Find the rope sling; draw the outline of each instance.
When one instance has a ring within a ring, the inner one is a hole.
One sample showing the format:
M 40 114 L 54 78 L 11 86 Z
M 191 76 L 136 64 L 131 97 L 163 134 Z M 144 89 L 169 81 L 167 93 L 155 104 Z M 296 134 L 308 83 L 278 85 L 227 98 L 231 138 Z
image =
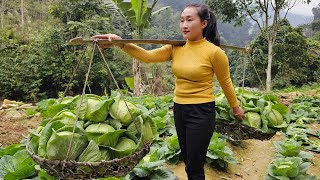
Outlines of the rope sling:
M 73 137 L 81 108 L 85 94 L 86 87 L 88 86 L 88 80 L 91 69 L 95 51 L 99 45 L 106 44 L 128 43 L 145 44 L 163 44 L 182 45 L 186 43 L 186 41 L 180 40 L 148 40 L 128 39 L 108 41 L 99 39 L 94 41 L 92 40 L 84 40 L 81 38 L 75 38 L 70 40 L 69 45 L 86 45 L 83 53 L 77 63 L 72 73 L 72 75 L 60 101 L 60 103 L 70 88 L 74 77 L 84 56 L 88 46 L 93 44 L 93 48 L 88 69 L 86 75 L 79 106 L 76 113 L 76 122 L 74 123 L 71 141 L 70 141 L 67 154 L 65 160 L 49 160 L 41 157 L 33 153 L 27 143 L 27 151 L 34 161 L 43 169 L 53 176 L 56 176 L 62 179 L 87 179 L 103 177 L 122 177 L 128 174 L 150 150 L 151 143 L 145 143 L 142 149 L 128 156 L 118 159 L 114 159 L 107 161 L 103 160 L 98 162 L 77 162 L 73 160 L 66 160 L 69 156 L 71 150 Z M 273 133 L 265 133 L 252 127 L 246 126 L 236 121 L 231 122 L 229 121 L 216 121 L 216 131 L 229 137 L 234 140 L 242 140 L 255 138 L 260 140 L 269 139 L 275 134 Z M 115 78 L 101 49 L 98 47 L 99 52 L 107 68 L 108 73 L 111 77 L 120 93 L 120 97 L 124 102 L 135 125 L 138 132 L 138 136 L 141 136 L 141 130 L 136 123 L 136 121 L 126 102 L 123 94 Z M 234 49 L 248 54 L 252 65 L 254 65 L 250 55 L 250 49 L 226 45 L 221 45 L 222 48 Z M 242 89 L 244 89 L 245 74 L 246 66 L 244 59 L 243 66 L 243 76 Z M 82 171 L 81 168 L 90 168 L 90 173 Z M 258 75 L 260 81 L 263 87 L 262 81 Z

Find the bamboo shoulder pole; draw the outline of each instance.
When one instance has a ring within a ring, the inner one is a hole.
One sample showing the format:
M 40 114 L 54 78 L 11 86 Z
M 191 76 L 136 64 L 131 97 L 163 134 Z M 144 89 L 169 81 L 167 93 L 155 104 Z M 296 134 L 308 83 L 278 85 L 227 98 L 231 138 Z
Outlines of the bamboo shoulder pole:
M 104 39 L 98 39 L 97 42 L 99 44 L 112 44 L 125 43 L 144 44 L 169 44 L 177 46 L 179 46 L 183 45 L 187 42 L 184 40 L 167 40 L 147 39 L 125 39 L 109 41 Z M 69 45 L 88 45 L 93 43 L 93 40 L 85 40 L 80 37 L 76 37 L 78 38 L 74 38 L 69 41 Z M 235 46 L 227 45 L 220 45 L 221 48 L 238 50 L 243 52 L 248 53 L 251 51 L 250 48 L 239 47 Z

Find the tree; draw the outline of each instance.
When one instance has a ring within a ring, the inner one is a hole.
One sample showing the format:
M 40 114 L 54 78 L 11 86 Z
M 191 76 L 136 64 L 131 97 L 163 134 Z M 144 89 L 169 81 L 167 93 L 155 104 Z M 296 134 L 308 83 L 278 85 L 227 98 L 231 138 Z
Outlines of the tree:
M 150 7 L 148 1 L 149 0 L 133 0 L 129 1 L 117 0 L 113 0 L 113 1 L 118 8 L 121 15 L 125 16 L 128 20 L 130 24 L 132 35 L 133 38 L 139 39 L 143 38 L 144 29 L 148 27 L 152 16 L 162 11 L 163 10 L 168 8 L 169 7 L 164 7 L 154 12 L 152 12 L 158 0 L 154 0 L 151 5 Z M 140 63 L 139 61 L 134 59 L 133 61 L 133 65 L 134 87 L 134 94 L 138 96 L 141 95 L 141 82 Z
M 4 28 L 4 18 L 6 6 L 5 7 L 6 3 L 6 0 L 1 0 L 1 9 L 0 16 L 1 24 L 1 28 Z
M 172 73 L 171 62 L 167 62 L 163 63 L 155 63 L 151 65 L 149 64 L 142 65 L 142 74 L 144 75 L 143 80 L 148 83 L 145 87 L 146 90 L 155 95 L 159 95 L 166 94 L 174 89 L 174 76 Z M 156 16 L 152 18 L 150 28 L 146 29 L 144 33 L 145 38 L 150 39 L 181 39 L 183 38 L 180 32 L 179 28 L 180 12 L 175 12 L 174 9 L 170 8 Z M 158 47 L 162 45 L 153 45 L 144 45 L 145 48 L 149 49 L 153 49 Z M 163 30 L 163 27 L 166 27 L 166 30 Z
M 206 0 L 205 2 L 220 15 L 225 22 L 229 22 L 233 19 L 237 20 L 237 24 L 241 24 L 245 18 L 250 17 L 258 26 L 262 36 L 267 42 L 268 50 L 266 74 L 266 92 L 271 91 L 272 87 L 272 80 L 271 82 L 272 74 L 272 63 L 274 54 L 273 49 L 274 44 L 277 38 L 277 33 L 282 19 L 286 18 L 289 11 L 291 9 L 300 1 L 298 0 L 248 0 L 239 0 L 235 1 L 229 0 L 222 1 L 218 0 Z M 284 17 L 280 17 L 280 11 L 285 9 L 285 13 Z M 310 0 L 300 0 L 301 2 L 306 3 L 312 2 Z
M 284 88 L 290 86 L 300 86 L 304 84 L 309 83 L 316 82 L 320 67 L 319 56 L 316 51 L 312 51 L 320 47 L 314 43 L 310 43 L 302 34 L 302 28 L 293 28 L 286 19 L 281 21 L 279 29 L 277 33 L 278 35 L 277 39 L 275 42 L 273 49 L 274 54 L 272 67 L 273 84 L 275 88 Z M 266 64 L 266 61 L 261 61 L 261 59 L 265 59 L 268 52 L 267 43 L 268 43 L 262 35 L 260 35 L 251 43 L 253 62 L 260 77 L 264 80 L 267 78 L 263 70 Z M 259 84 L 256 74 L 250 62 L 247 69 L 248 74 L 246 76 L 248 79 L 247 83 L 252 83 L 248 85 Z
M 21 11 L 20 9 L 21 15 L 21 27 L 25 26 L 24 25 L 24 18 L 25 20 L 24 13 L 24 0 L 21 0 L 21 6 L 20 4 L 21 8 Z

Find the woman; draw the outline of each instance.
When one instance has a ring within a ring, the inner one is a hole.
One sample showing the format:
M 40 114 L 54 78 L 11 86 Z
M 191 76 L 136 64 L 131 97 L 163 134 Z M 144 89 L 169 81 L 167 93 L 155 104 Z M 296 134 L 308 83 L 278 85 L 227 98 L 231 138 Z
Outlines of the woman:
M 215 74 L 223 90 L 232 109 L 233 114 L 237 119 L 242 120 L 244 116 L 243 109 L 239 107 L 233 85 L 230 76 L 228 60 L 224 51 L 219 48 L 220 42 L 217 28 L 215 15 L 204 5 L 198 4 L 190 4 L 185 8 L 181 14 L 180 23 L 180 30 L 187 41 L 185 45 L 181 46 L 164 45 L 160 48 L 152 50 L 146 50 L 133 44 L 117 44 L 122 50 L 135 58 L 147 63 L 156 62 L 160 62 L 172 60 L 172 69 L 176 79 L 176 84 L 174 100 L 174 116 L 176 129 L 181 150 L 181 154 L 186 166 L 185 169 L 189 180 L 205 180 L 204 167 L 207 149 L 214 130 L 215 120 L 215 107 L 213 91 L 213 76 Z M 93 36 L 94 39 L 108 39 L 109 41 L 121 39 L 118 35 L 111 34 Z M 112 45 L 104 45 L 102 48 L 110 47 Z

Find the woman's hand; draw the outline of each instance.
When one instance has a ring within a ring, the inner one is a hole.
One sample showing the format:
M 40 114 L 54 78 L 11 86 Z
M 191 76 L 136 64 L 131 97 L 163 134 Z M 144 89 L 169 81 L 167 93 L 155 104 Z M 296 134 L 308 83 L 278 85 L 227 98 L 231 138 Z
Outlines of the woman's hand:
M 107 39 L 109 41 L 115 40 L 119 40 L 123 39 L 119 36 L 115 34 L 104 34 L 102 35 L 96 35 L 90 38 L 94 39 L 92 40 L 103 39 Z M 114 46 L 118 46 L 119 48 L 123 48 L 124 46 L 124 44 L 122 43 L 119 43 L 115 44 L 103 44 L 98 46 L 103 49 L 108 48 Z
M 233 107 L 232 110 L 233 114 L 237 119 L 242 121 L 244 118 L 244 113 L 243 109 L 239 106 L 235 107 Z

